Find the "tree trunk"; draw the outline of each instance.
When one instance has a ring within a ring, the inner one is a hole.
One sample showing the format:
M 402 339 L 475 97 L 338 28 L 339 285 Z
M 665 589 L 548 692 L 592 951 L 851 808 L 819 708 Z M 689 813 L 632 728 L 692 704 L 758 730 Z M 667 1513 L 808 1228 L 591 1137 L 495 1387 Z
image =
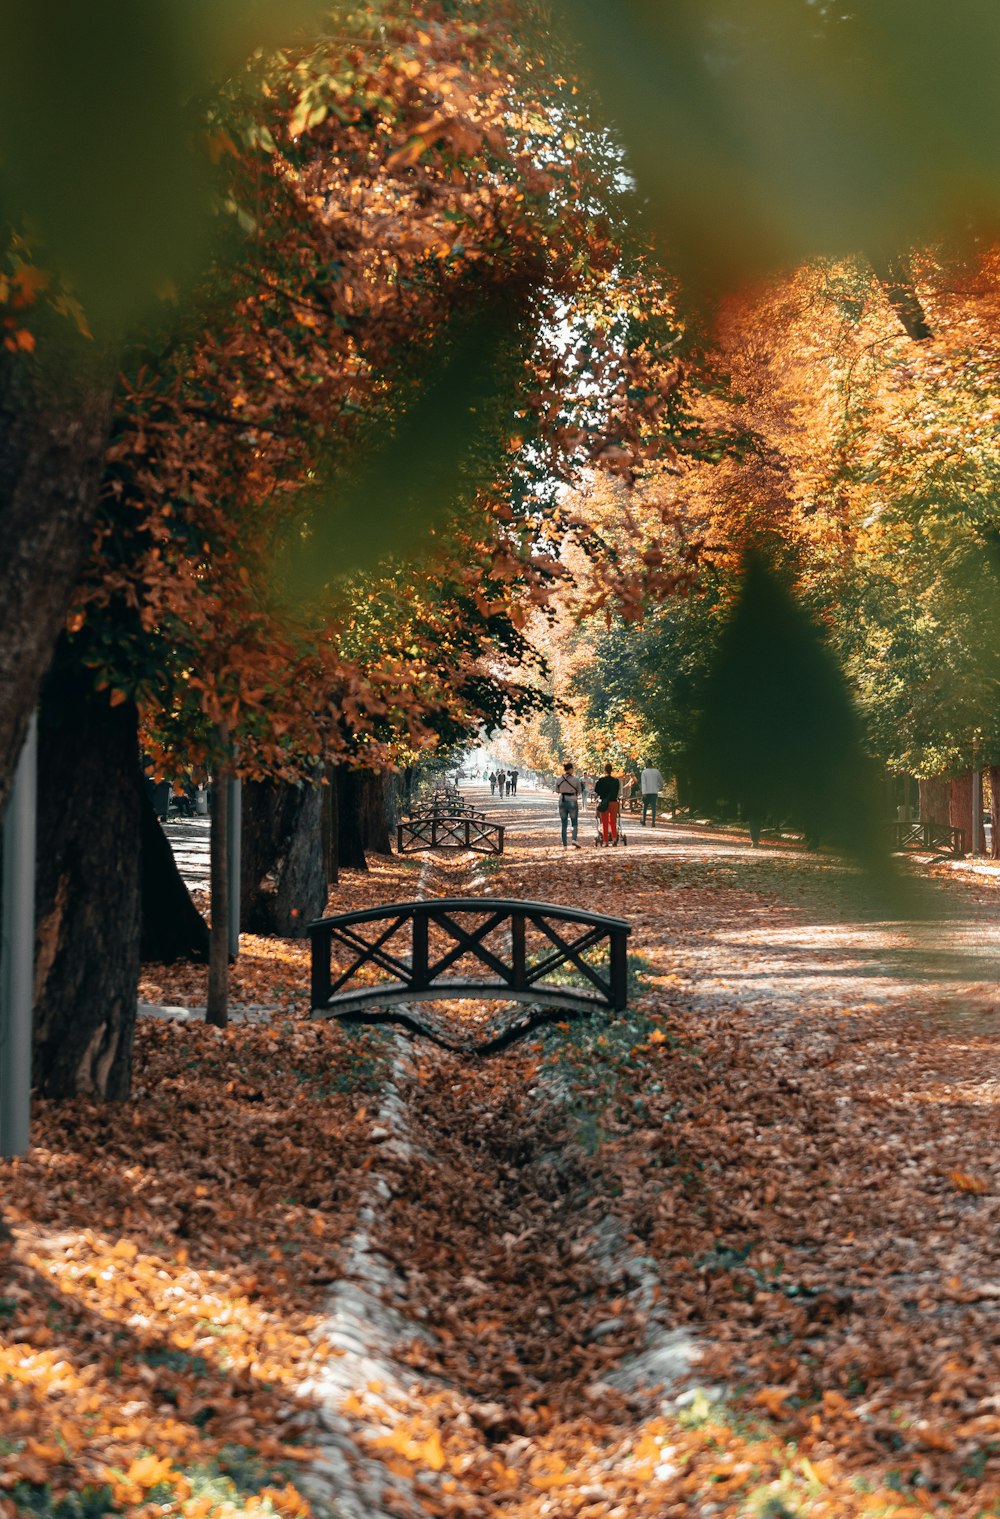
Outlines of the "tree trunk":
M 216 1027 L 225 1028 L 228 1021 L 229 917 L 228 862 L 229 804 L 228 771 L 220 765 L 213 776 L 210 842 L 210 882 L 211 906 L 210 950 L 206 1022 Z
M 326 875 L 328 887 L 339 883 L 338 820 L 338 791 L 334 769 L 331 765 L 327 764 L 325 771 L 326 784 L 323 789 L 324 847 L 324 858 L 326 862 Z
M 386 855 L 391 853 L 391 847 L 388 822 L 388 784 L 391 778 L 386 772 L 365 771 L 360 773 L 361 781 L 362 836 L 364 848 L 376 853 Z
M 272 907 L 274 892 L 274 876 L 281 853 L 293 828 L 296 808 L 296 787 L 268 781 L 245 783 L 243 790 L 243 845 L 241 859 L 241 928 L 248 932 L 268 934 L 274 932 Z
M 989 765 L 988 772 L 991 796 L 991 844 L 990 853 L 992 859 L 1000 859 L 1000 765 Z
M 322 816 L 324 787 L 265 782 L 248 784 L 244 790 L 244 850 L 242 863 L 243 925 L 248 931 L 291 937 L 304 937 L 308 922 L 322 914 L 326 904 L 327 864 L 324 854 Z
M 141 960 L 169 964 L 183 959 L 206 964 L 209 958 L 209 934 L 208 925 L 195 906 L 177 867 L 169 842 L 161 826 L 143 779 L 140 775 L 141 852 Z
M 949 800 L 950 790 L 948 781 L 940 777 L 925 780 L 920 778 L 918 785 L 920 822 L 925 823 L 931 822 L 945 825 L 949 825 Z
M 111 708 L 107 696 L 89 690 L 89 675 L 63 657 L 45 684 L 40 712 L 37 860 L 34 1079 L 42 1094 L 59 1098 L 83 1094 L 121 1100 L 129 1095 L 140 958 L 141 830 L 142 788 L 135 707 L 130 702 Z
M 0 815 L 6 798 L 20 751 L 74 588 L 88 556 L 110 426 L 114 365 L 91 345 L 68 337 L 69 320 L 59 317 L 56 334 L 43 330 L 37 356 L 0 350 Z
M 322 846 L 322 795 L 320 787 L 304 784 L 290 789 L 298 793 L 294 826 L 287 841 L 277 874 L 274 901 L 274 932 L 283 937 L 305 937 L 309 922 L 323 915 L 327 892 L 326 869 Z
M 962 829 L 964 836 L 964 846 L 967 851 L 983 852 L 985 843 L 981 817 L 975 821 L 973 817 L 973 777 L 971 770 L 949 780 L 949 820 L 950 826 Z
M 338 858 L 341 867 L 367 870 L 367 862 L 365 858 L 362 816 L 362 772 L 338 765 L 335 772 L 338 794 L 337 802 L 338 820 Z

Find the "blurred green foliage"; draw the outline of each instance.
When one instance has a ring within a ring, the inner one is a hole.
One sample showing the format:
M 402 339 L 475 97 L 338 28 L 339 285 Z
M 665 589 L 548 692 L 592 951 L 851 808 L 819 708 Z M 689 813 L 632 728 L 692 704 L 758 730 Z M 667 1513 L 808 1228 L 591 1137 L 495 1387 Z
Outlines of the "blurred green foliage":
M 691 767 L 704 804 L 726 799 L 739 804 L 747 817 L 785 816 L 803 827 L 809 841 L 830 840 L 857 858 L 871 862 L 880 852 L 879 813 L 871 766 L 862 749 L 860 725 L 838 664 L 804 611 L 795 602 L 777 574 L 755 555 L 748 561 L 737 601 L 720 637 L 715 663 L 705 682 L 700 719 L 691 744 Z
M 91 0 L 84 6 L 41 0 L 12 0 L 0 14 L 0 223 L 26 234 L 77 291 L 94 331 L 126 325 L 150 306 L 158 287 L 196 270 L 207 253 L 212 211 L 207 157 L 196 145 L 204 96 L 260 46 L 290 33 L 320 7 L 295 0 L 198 0 Z
M 751 277 L 816 254 L 864 251 L 877 258 L 922 243 L 996 226 L 1000 215 L 1000 95 L 994 87 L 1000 58 L 1000 10 L 989 0 L 958 0 L 944 11 L 932 0 L 870 0 L 848 7 L 810 0 L 556 0 L 561 23 L 581 40 L 583 60 L 622 138 L 650 220 L 688 280 L 713 285 Z

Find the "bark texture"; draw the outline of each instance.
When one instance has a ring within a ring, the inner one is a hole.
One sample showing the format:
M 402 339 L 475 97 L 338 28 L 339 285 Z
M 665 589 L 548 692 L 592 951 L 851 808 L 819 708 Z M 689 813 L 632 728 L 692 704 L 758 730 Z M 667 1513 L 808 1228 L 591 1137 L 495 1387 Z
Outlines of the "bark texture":
M 952 827 L 961 828 L 964 834 L 964 846 L 967 851 L 983 852 L 985 847 L 985 837 L 982 825 L 981 810 L 979 819 L 973 819 L 973 779 L 971 770 L 949 780 L 949 822 Z
M 209 933 L 207 923 L 198 911 L 179 872 L 168 840 L 161 826 L 146 786 L 140 782 L 141 838 L 141 953 L 143 961 L 171 963 L 184 959 L 206 964 L 209 956 Z
M 325 766 L 325 784 L 321 791 L 322 843 L 327 886 L 339 884 L 337 789 L 332 765 Z
M 365 856 L 364 823 L 363 772 L 339 765 L 336 770 L 338 825 L 338 859 L 341 867 L 368 870 Z
M 390 810 L 393 806 L 391 795 L 392 777 L 386 772 L 378 773 L 364 770 L 361 777 L 362 837 L 365 850 L 385 855 L 391 854 L 389 826 Z
M 4 805 L 31 714 L 36 706 L 73 589 L 88 555 L 110 425 L 114 367 L 108 355 L 96 355 L 91 344 L 71 340 L 60 330 L 56 337 L 42 331 L 38 357 L 0 351 L 0 813 Z
M 244 786 L 241 873 L 242 900 L 240 925 L 248 931 L 291 937 L 304 937 L 308 922 L 324 913 L 329 862 L 324 848 L 323 817 L 323 787 L 252 781 Z
M 938 777 L 926 780 L 920 779 L 918 783 L 920 822 L 933 822 L 945 825 L 950 824 L 949 801 L 950 790 L 948 781 Z
M 86 675 L 60 660 L 45 685 L 40 712 L 37 913 L 35 993 L 34 1081 L 44 1095 L 60 1098 L 81 1095 L 123 1099 L 129 1094 L 140 960 L 140 850 L 142 792 L 136 710 L 129 702 L 112 709 L 106 696 L 89 692 Z

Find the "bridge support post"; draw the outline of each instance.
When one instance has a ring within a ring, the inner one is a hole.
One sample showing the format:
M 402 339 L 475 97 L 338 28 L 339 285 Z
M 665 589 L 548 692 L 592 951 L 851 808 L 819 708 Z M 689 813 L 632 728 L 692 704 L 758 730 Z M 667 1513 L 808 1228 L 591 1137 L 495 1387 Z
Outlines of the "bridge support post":
M 512 919 L 511 928 L 512 954 L 512 989 L 519 991 L 527 990 L 526 945 L 526 922 L 523 914 L 515 914 Z
M 628 1002 L 628 979 L 627 942 L 625 933 L 616 932 L 611 934 L 609 944 L 609 970 L 613 1008 L 617 1011 L 625 1010 Z
M 327 1006 L 331 991 L 331 971 L 330 967 L 332 931 L 323 924 L 310 927 L 311 942 L 311 1005 L 313 1009 Z
M 429 918 L 427 913 L 419 911 L 413 916 L 412 939 L 412 973 L 411 984 L 414 990 L 420 990 L 428 985 L 429 977 Z

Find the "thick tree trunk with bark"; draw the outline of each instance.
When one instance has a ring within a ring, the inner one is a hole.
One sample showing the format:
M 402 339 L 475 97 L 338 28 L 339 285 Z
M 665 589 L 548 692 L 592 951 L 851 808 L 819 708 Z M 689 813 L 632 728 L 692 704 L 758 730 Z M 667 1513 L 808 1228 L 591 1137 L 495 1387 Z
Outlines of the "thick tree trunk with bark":
M 391 853 L 389 826 L 389 785 L 392 778 L 386 773 L 363 771 L 361 777 L 362 834 L 364 848 L 375 853 L 386 855 Z
M 243 785 L 241 876 L 241 927 L 244 931 L 258 933 L 274 932 L 271 905 L 274 893 L 274 873 L 286 840 L 293 828 L 296 808 L 294 787 L 267 781 L 262 782 L 250 781 Z
M 322 914 L 326 903 L 327 869 L 323 839 L 323 789 L 317 786 L 262 782 L 249 784 L 244 788 L 244 845 L 241 868 L 243 905 L 241 911 L 242 925 L 249 931 L 292 937 L 304 936 L 308 922 Z
M 107 696 L 89 692 L 89 674 L 62 660 L 46 683 L 40 713 L 37 858 L 34 1077 L 40 1092 L 55 1097 L 83 1095 L 122 1099 L 129 1095 L 140 958 L 140 849 L 142 797 L 136 710 L 130 702 L 111 708 Z
M 339 863 L 338 840 L 339 825 L 338 816 L 338 793 L 334 769 L 329 763 L 325 768 L 326 784 L 323 788 L 322 797 L 323 832 L 323 848 L 326 867 L 326 876 L 328 887 L 339 883 Z
M 341 867 L 367 870 L 364 845 L 363 820 L 363 772 L 339 765 L 335 772 L 338 791 L 337 807 L 338 815 L 338 858 Z
M 985 842 L 981 816 L 975 820 L 973 816 L 973 779 L 971 770 L 957 777 L 952 778 L 949 784 L 949 822 L 951 827 L 962 828 L 966 851 L 984 852 Z
M 207 964 L 209 956 L 209 932 L 207 923 L 196 908 L 177 866 L 168 840 L 161 826 L 144 782 L 140 776 L 141 844 L 141 954 L 143 960 L 169 964 L 183 959 Z
M 20 751 L 76 583 L 88 555 L 110 425 L 114 367 L 109 357 L 68 336 L 69 322 L 59 317 L 57 333 L 42 332 L 37 356 L 0 350 L 0 810 L 1 814 Z
M 327 895 L 326 867 L 322 844 L 322 796 L 319 786 L 302 785 L 293 789 L 298 793 L 294 828 L 290 835 L 277 873 L 274 903 L 274 931 L 282 937 L 305 937 L 309 922 L 323 914 Z
M 918 784 L 920 819 L 922 823 L 932 822 L 949 826 L 949 800 L 950 790 L 948 781 L 940 777 L 935 777 L 930 779 L 919 779 Z

